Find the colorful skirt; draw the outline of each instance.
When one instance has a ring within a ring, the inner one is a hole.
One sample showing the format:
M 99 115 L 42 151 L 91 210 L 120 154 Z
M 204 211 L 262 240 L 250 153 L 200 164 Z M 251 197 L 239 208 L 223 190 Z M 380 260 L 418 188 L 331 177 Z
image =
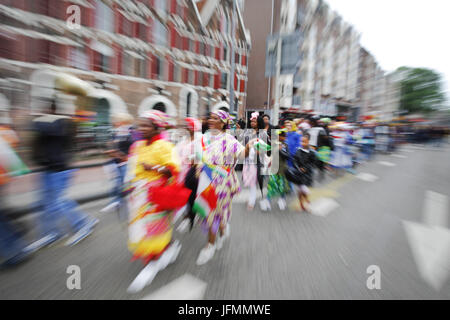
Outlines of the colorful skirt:
M 217 195 L 217 203 L 216 208 L 211 211 L 205 219 L 203 219 L 202 226 L 203 232 L 208 233 L 210 229 L 214 234 L 218 232 L 220 225 L 226 225 L 231 218 L 232 210 L 232 198 L 241 191 L 239 180 L 235 171 L 233 170 L 225 177 L 223 177 L 214 173 L 212 184 Z
M 330 162 L 331 156 L 331 151 L 330 147 L 324 146 L 323 146 L 319 148 L 317 153 L 318 159 L 322 162 L 326 163 Z
M 271 199 L 278 196 L 282 197 L 288 194 L 290 190 L 289 183 L 287 179 L 286 179 L 284 175 L 276 174 L 270 176 L 268 181 L 267 188 L 267 196 L 270 200 Z
M 133 255 L 133 259 L 142 259 L 146 263 L 159 257 L 169 245 L 172 238 L 172 234 L 171 211 L 156 212 L 156 207 L 149 202 L 148 197 L 149 188 L 158 184 L 156 183 L 149 183 L 144 181 L 140 181 L 133 184 L 133 189 L 128 197 L 128 203 L 130 216 L 128 232 L 129 230 L 128 248 Z

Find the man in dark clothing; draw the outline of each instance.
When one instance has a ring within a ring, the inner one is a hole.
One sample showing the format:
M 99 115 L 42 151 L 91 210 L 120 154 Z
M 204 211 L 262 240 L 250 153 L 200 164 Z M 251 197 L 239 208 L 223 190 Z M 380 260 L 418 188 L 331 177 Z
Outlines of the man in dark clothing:
M 91 218 L 87 215 L 79 210 L 75 201 L 64 198 L 64 193 L 68 189 L 72 175 L 74 170 L 69 170 L 69 164 L 72 144 L 75 133 L 75 127 L 73 122 L 70 117 L 56 114 L 56 102 L 53 101 L 48 114 L 43 115 L 35 119 L 32 126 L 35 133 L 35 138 L 33 144 L 33 157 L 35 162 L 42 167 L 43 171 L 41 175 L 41 195 L 42 193 L 41 203 L 43 207 L 43 211 L 39 218 L 40 230 L 40 234 L 41 238 L 32 245 L 35 251 L 58 240 L 66 236 L 65 232 L 59 228 L 59 220 L 63 218 L 68 221 L 75 235 L 67 241 L 66 245 L 74 245 L 88 236 L 93 230 L 99 220 Z

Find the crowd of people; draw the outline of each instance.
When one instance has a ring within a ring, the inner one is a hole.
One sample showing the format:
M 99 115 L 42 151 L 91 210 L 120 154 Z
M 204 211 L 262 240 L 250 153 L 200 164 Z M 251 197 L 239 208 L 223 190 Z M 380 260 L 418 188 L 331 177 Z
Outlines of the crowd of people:
M 205 119 L 186 118 L 176 122 L 160 110 L 148 110 L 136 119 L 126 114 L 113 114 L 113 132 L 106 153 L 112 162 L 105 168 L 115 182 L 111 201 L 101 212 L 117 210 L 121 219 L 128 222 L 128 248 L 134 259 L 142 260 L 145 266 L 128 290 L 135 293 L 150 283 L 157 273 L 175 260 L 181 249 L 180 241 L 174 241 L 174 225 L 178 222 L 178 232 L 201 230 L 205 233 L 205 246 L 198 252 L 197 265 L 203 265 L 212 259 L 230 235 L 230 223 L 233 199 L 242 189 L 238 172 L 242 171 L 243 186 L 249 189 L 247 210 L 255 210 L 258 191 L 261 195 L 260 208 L 264 211 L 272 210 L 273 201 L 277 201 L 280 210 L 287 210 L 287 197 L 291 195 L 298 198 L 301 210 L 310 213 L 310 188 L 315 181 L 324 179 L 326 172 L 338 176 L 344 172 L 355 173 L 358 164 L 370 160 L 375 152 L 389 152 L 395 150 L 398 144 L 416 139 L 409 128 L 377 123 L 340 123 L 326 117 L 308 117 L 296 119 L 282 119 L 278 125 L 271 124 L 270 116 L 253 112 L 248 122 L 244 120 L 233 121 L 228 112 L 221 110 L 211 112 Z M 77 203 L 64 197 L 74 172 L 69 167 L 74 125 L 69 117 L 58 115 L 53 103 L 48 113 L 34 120 L 33 161 L 43 169 L 41 176 L 41 195 L 42 213 L 38 216 L 39 237 L 28 246 L 3 215 L 0 220 L 1 246 L 4 265 L 14 265 L 38 250 L 68 236 L 67 246 L 75 245 L 92 233 L 98 220 L 79 209 Z M 448 132 L 440 128 L 427 133 L 433 142 L 442 143 Z M 60 225 L 61 220 L 65 220 L 69 230 Z M 422 133 L 420 142 L 425 139 Z

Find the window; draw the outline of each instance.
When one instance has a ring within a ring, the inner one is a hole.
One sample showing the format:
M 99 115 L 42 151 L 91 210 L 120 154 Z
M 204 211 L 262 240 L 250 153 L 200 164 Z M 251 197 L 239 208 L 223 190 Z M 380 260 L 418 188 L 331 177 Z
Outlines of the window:
M 96 8 L 95 13 L 96 13 L 95 18 L 95 27 L 98 29 L 112 33 L 114 33 L 114 13 L 112 9 L 102 1 L 100 0 L 96 0 L 95 3 Z
M 70 66 L 79 69 L 84 70 L 88 70 L 89 68 L 88 57 L 87 55 L 82 48 L 71 48 L 70 54 Z
M 192 94 L 193 93 L 189 92 L 186 97 L 186 117 L 190 117 L 191 115 L 191 102 Z
M 194 84 L 194 71 L 192 70 L 188 70 L 188 83 L 190 84 Z
M 158 45 L 166 47 L 167 45 L 167 38 L 168 32 L 165 26 L 157 19 L 155 19 L 154 22 L 153 35 L 154 43 Z M 166 0 L 155 0 L 154 5 L 155 9 L 164 14 L 166 14 L 167 13 Z
M 221 83 L 220 87 L 223 89 L 227 89 L 228 79 L 228 74 L 224 72 L 222 72 L 221 77 Z
M 176 64 L 174 66 L 174 82 L 182 82 L 181 73 L 181 67 Z
M 223 52 L 223 60 L 228 60 L 227 57 L 227 52 L 228 52 L 226 47 L 224 45 Z
M 138 68 L 138 73 L 139 77 L 146 78 L 147 78 L 147 60 L 145 59 L 139 59 L 137 60 Z
M 134 74 L 134 59 L 130 54 L 126 53 L 124 53 L 122 59 L 122 72 L 124 75 L 133 76 Z

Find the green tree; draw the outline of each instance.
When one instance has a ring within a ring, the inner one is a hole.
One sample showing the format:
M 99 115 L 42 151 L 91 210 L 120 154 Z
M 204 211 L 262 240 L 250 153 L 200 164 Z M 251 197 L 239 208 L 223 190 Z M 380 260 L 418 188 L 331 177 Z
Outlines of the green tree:
M 422 112 L 427 113 L 434 111 L 440 108 L 445 101 L 445 95 L 442 89 L 442 75 L 430 69 L 420 68 L 416 68 L 402 67 L 396 70 L 401 76 L 401 88 L 400 109 L 408 111 L 410 113 Z

